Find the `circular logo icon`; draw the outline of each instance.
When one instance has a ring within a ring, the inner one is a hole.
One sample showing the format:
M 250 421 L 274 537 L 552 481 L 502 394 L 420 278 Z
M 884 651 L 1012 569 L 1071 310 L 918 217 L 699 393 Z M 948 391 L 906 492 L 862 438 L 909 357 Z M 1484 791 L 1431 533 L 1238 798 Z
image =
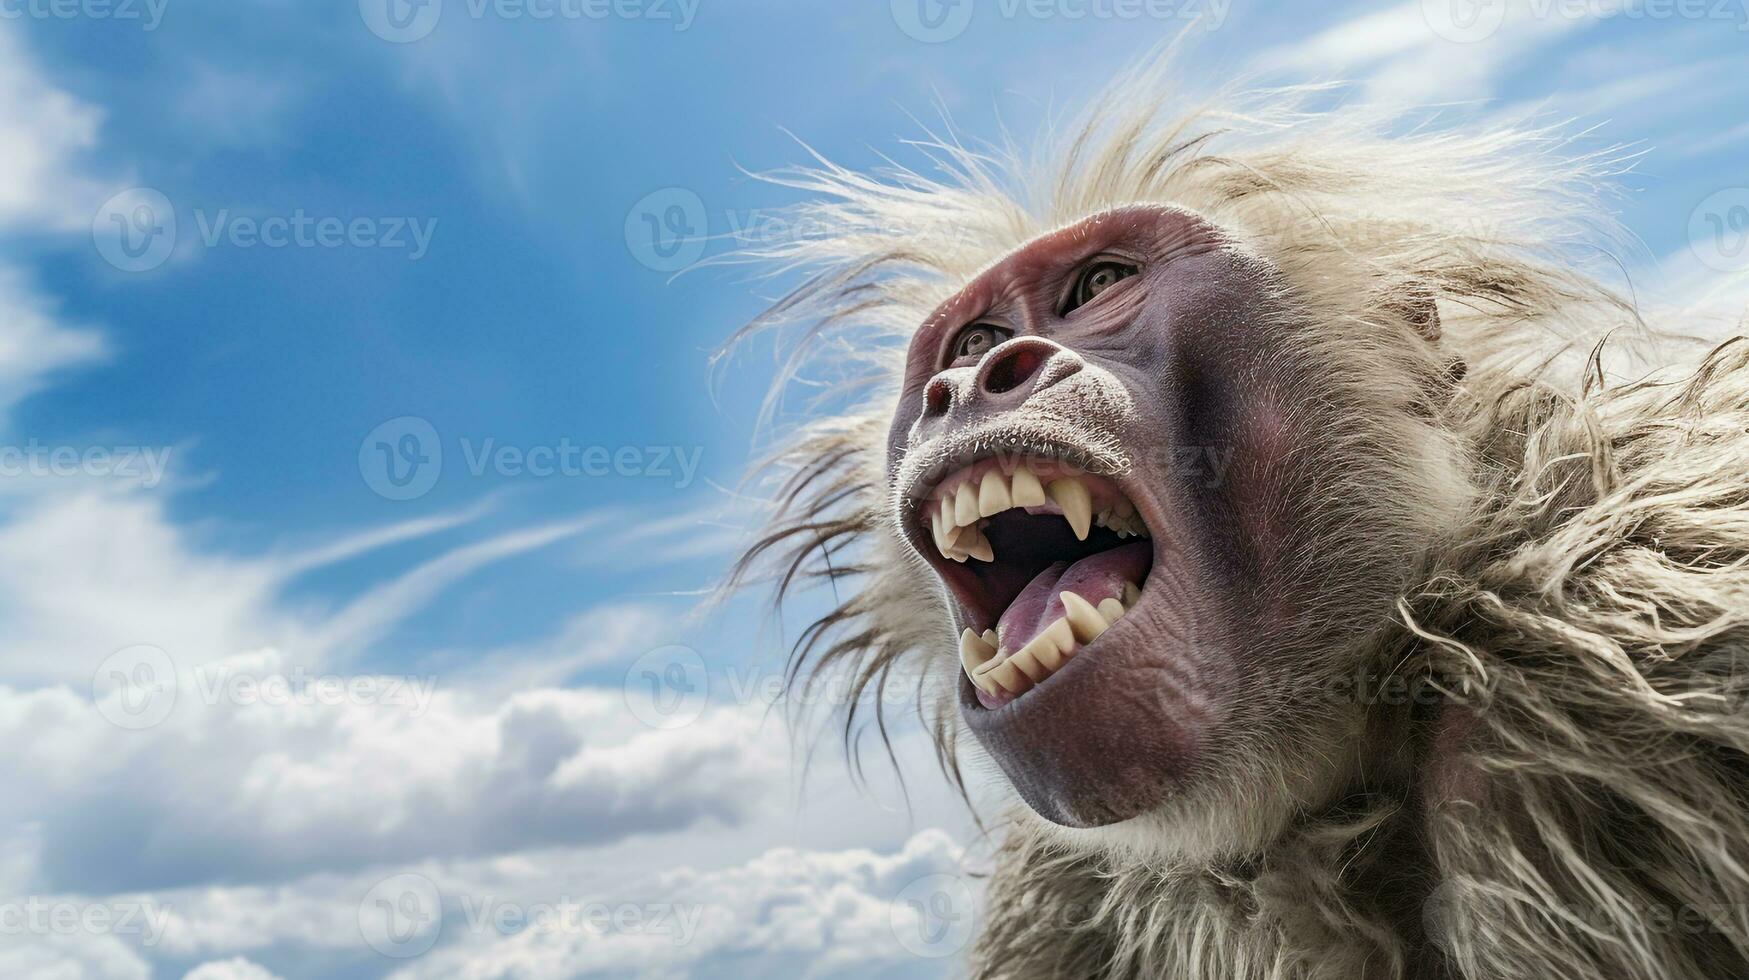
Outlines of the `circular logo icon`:
M 1433 32 L 1443 39 L 1457 43 L 1475 43 L 1491 37 L 1504 23 L 1507 12 L 1507 0 L 1422 0 L 1421 7 L 1424 20 Z
M 707 218 L 704 203 L 697 193 L 685 188 L 669 187 L 648 194 L 634 205 L 627 216 L 624 229 L 627 246 L 635 259 L 650 269 L 665 272 L 679 271 L 698 261 L 703 255 L 708 239 Z
M 364 481 L 371 490 L 386 499 L 400 501 L 415 499 L 430 491 L 439 477 L 442 467 L 442 446 L 436 430 L 427 420 L 413 416 L 403 416 L 383 422 L 371 431 L 359 445 L 358 466 Z
M 703 659 L 694 649 L 683 645 L 668 645 L 645 652 L 628 668 L 624 681 L 625 701 L 630 712 L 648 726 L 658 729 L 677 729 L 691 724 L 703 713 L 709 699 L 709 678 Z
M 443 0 L 359 0 L 360 15 L 368 28 L 377 36 L 392 43 L 408 43 L 420 40 L 432 33 L 442 15 Z
M 177 219 L 173 205 L 163 193 L 153 188 L 132 188 L 118 193 L 106 201 L 93 218 L 92 231 L 94 245 L 102 258 L 117 269 L 132 273 L 145 272 L 162 266 L 171 256 L 177 242 Z
M 368 891 L 358 906 L 358 922 L 362 938 L 372 949 L 386 957 L 402 959 L 417 956 L 429 950 L 441 933 L 443 913 L 440 893 L 434 883 L 421 874 L 402 873 L 380 881 Z
M 1733 187 L 1716 192 L 1701 202 L 1691 214 L 1689 224 L 1690 247 L 1702 263 L 1716 271 L 1737 272 L 1749 270 L 1749 187 Z
M 105 658 L 94 673 L 92 681 L 92 700 L 101 715 L 121 729 L 140 730 L 158 725 L 170 716 L 178 697 L 178 681 L 175 665 L 165 650 L 149 645 L 136 645 L 119 650 Z
M 969 25 L 973 14 L 974 0 L 891 0 L 891 11 L 894 21 L 903 33 L 915 40 L 926 43 L 942 43 L 960 36 Z
M 975 929 L 975 903 L 971 888 L 960 878 L 946 873 L 936 873 L 912 881 L 901 890 L 889 906 L 889 920 L 894 936 L 902 947 L 917 957 L 940 958 L 956 954 L 970 941 Z

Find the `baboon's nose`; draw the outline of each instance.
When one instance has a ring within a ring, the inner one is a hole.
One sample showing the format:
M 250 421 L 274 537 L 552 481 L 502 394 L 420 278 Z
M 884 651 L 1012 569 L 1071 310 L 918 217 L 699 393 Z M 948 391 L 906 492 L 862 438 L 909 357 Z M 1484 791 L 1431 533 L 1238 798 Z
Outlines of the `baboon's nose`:
M 975 368 L 954 369 L 935 376 L 924 389 L 924 408 L 912 437 L 919 438 L 931 435 L 938 426 L 955 427 L 1019 407 L 1034 394 L 1080 371 L 1086 363 L 1074 352 L 1050 340 L 1031 336 L 1012 339 L 991 350 Z
M 1023 401 L 1032 394 L 1078 372 L 1083 366 L 1083 360 L 1073 352 L 1052 341 L 1039 337 L 1020 337 L 1008 341 L 993 349 L 978 367 L 974 386 L 980 395 L 1003 403 Z

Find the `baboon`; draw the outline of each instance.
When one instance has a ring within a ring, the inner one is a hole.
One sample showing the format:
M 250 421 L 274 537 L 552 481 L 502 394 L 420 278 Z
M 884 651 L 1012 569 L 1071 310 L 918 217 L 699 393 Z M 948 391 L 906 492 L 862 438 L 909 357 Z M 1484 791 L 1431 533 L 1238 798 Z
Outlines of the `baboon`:
M 781 596 L 829 580 L 839 602 L 803 632 L 790 657 L 795 685 L 843 670 L 863 695 L 914 684 L 947 778 L 983 773 L 1009 800 L 983 816 L 998 845 L 969 969 L 975 977 L 1368 978 L 1724 978 L 1749 970 L 1749 426 L 1749 339 L 1695 345 L 1689 323 L 1659 323 L 1633 297 L 1608 205 L 1628 156 L 1531 121 L 1439 127 L 1300 87 L 1189 102 L 1168 88 L 1169 57 L 1116 81 L 1062 138 L 1031 149 L 934 141 L 934 176 L 900 168 L 865 174 L 822 163 L 772 176 L 801 193 L 797 239 L 759 244 L 754 258 L 808 275 L 747 330 L 778 329 L 799 372 L 812 365 L 838 382 L 823 413 L 788 432 L 759 471 L 774 496 L 769 522 L 736 569 L 736 584 L 775 579 Z

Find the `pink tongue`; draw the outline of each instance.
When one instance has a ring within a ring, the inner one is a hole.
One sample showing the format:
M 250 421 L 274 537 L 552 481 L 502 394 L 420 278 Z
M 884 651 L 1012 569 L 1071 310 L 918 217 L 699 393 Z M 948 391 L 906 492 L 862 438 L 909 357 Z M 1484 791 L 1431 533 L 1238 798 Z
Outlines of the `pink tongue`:
M 1006 652 L 1016 651 L 1066 612 L 1058 595 L 1064 591 L 1074 592 L 1096 607 L 1103 598 L 1120 597 L 1126 582 L 1140 585 L 1148 569 L 1152 545 L 1147 541 L 1138 541 L 1091 555 L 1074 563 L 1058 562 L 1046 568 L 1031 580 L 1001 615 L 997 628 L 1000 648 Z

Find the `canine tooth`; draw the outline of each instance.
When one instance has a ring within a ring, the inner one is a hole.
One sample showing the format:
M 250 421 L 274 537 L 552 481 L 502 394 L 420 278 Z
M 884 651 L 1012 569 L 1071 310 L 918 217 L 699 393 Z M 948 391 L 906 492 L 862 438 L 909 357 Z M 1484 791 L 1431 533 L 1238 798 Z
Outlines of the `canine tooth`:
M 970 529 L 970 541 L 963 546 L 966 553 L 970 556 L 985 562 L 993 562 L 994 558 L 993 550 L 988 540 L 976 527 Z
M 955 511 L 954 516 L 956 524 L 963 526 L 975 524 L 978 518 L 977 492 L 968 480 L 959 486 L 954 502 Z
M 1085 484 L 1077 478 L 1071 477 L 1053 481 L 1048 488 L 1048 495 L 1058 504 L 1079 540 L 1086 540 L 1091 524 L 1091 495 Z
M 970 628 L 966 628 L 962 633 L 960 640 L 960 652 L 962 663 L 969 677 L 974 677 L 978 668 L 995 656 L 996 652 L 995 648 L 987 643 L 975 632 Z
M 1015 470 L 1012 476 L 1011 505 L 1016 507 L 1041 506 L 1047 502 L 1045 491 L 1037 476 L 1024 465 Z
M 1110 597 L 1100 600 L 1097 610 L 1108 624 L 1113 623 L 1125 613 L 1125 607 L 1119 599 Z
M 1122 601 L 1126 609 L 1133 606 L 1139 600 L 1140 592 L 1139 587 L 1132 583 L 1125 583 L 1123 590 Z
M 999 470 L 993 469 L 986 472 L 980 483 L 978 491 L 978 508 L 980 516 L 991 516 L 1010 509 L 1012 502 L 1007 484 Z
M 1066 612 L 1065 620 L 1072 630 L 1075 639 L 1083 644 L 1090 643 L 1108 628 L 1109 624 L 1101 613 L 1085 599 L 1070 590 L 1059 593 Z

